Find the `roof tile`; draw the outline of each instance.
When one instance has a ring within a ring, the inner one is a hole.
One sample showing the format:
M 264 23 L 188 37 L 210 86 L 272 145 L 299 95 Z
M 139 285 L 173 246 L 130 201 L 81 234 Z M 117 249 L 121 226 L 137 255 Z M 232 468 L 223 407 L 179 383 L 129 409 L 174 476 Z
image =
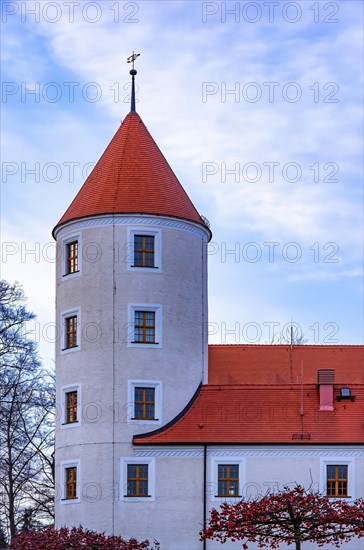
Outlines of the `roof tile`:
M 199 394 L 195 397 L 181 414 L 165 426 L 153 432 L 135 436 L 133 442 L 138 445 L 153 444 L 296 444 L 355 444 L 364 442 L 364 420 L 363 415 L 364 393 L 363 366 L 363 346 L 296 346 L 291 350 L 290 346 L 272 346 L 209 346 L 209 384 L 202 386 Z M 317 383 L 317 371 L 319 367 L 334 368 L 337 375 L 335 379 L 333 411 L 320 411 L 319 390 Z M 349 386 L 356 401 L 336 400 L 340 387 Z M 304 365 L 304 383 L 300 384 L 301 360 Z
M 58 223 L 56 227 L 74 219 L 104 214 L 127 213 L 171 216 L 184 219 L 205 225 L 200 216 L 160 150 L 141 119 L 137 113 L 129 113 L 126 117 L 75 198 Z

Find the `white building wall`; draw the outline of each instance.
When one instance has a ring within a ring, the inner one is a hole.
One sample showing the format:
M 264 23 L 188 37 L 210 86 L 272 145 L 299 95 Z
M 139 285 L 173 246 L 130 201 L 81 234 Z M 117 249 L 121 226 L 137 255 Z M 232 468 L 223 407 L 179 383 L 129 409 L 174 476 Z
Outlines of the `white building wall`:
M 57 343 L 56 356 L 58 419 L 56 429 L 56 479 L 58 497 L 56 503 L 56 525 L 79 525 L 109 533 L 122 531 L 121 525 L 130 524 L 120 507 L 116 510 L 113 500 L 113 492 L 119 499 L 120 458 L 135 455 L 131 443 L 133 435 L 159 428 L 161 423 L 130 422 L 131 405 L 128 401 L 128 384 L 130 380 L 162 381 L 162 424 L 166 423 L 177 415 L 187 404 L 202 381 L 206 380 L 207 360 L 207 276 L 206 253 L 208 232 L 196 224 L 168 218 L 144 216 L 136 217 L 119 215 L 114 217 L 106 216 L 69 223 L 57 232 L 57 242 L 61 251 L 63 240 L 76 236 L 81 242 L 82 268 L 80 274 L 64 276 L 62 254 L 58 256 L 57 269 L 56 317 L 62 333 L 62 314 L 77 310 L 80 320 L 78 349 L 63 351 L 63 334 Z M 161 311 L 162 346 L 130 346 L 130 336 L 133 332 L 128 315 L 131 304 L 158 305 Z M 138 227 L 141 234 L 156 227 L 161 235 L 161 270 L 130 270 L 130 229 Z M 61 501 L 61 462 L 78 459 L 81 464 L 80 492 L 85 494 L 80 503 Z M 79 409 L 80 423 L 76 426 L 62 426 L 62 388 L 75 384 L 81 388 L 82 400 Z M 92 513 L 96 506 L 100 508 L 100 513 Z
M 198 535 L 203 523 L 203 474 L 204 468 L 203 447 L 158 447 L 151 446 L 143 448 L 136 448 L 136 454 L 142 460 L 146 456 L 155 458 L 155 501 L 149 505 L 148 512 L 154 518 L 152 531 L 139 524 L 147 509 L 144 503 L 130 503 L 127 513 L 129 520 L 126 534 L 131 536 L 133 530 L 137 529 L 147 538 L 155 538 L 160 541 L 162 550 L 202 550 L 204 547 Z M 355 477 L 355 499 L 363 495 L 364 448 L 355 447 L 311 446 L 307 448 L 295 446 L 245 447 L 216 446 L 207 448 L 207 519 L 211 508 L 219 508 L 220 500 L 216 497 L 216 471 L 212 466 L 231 458 L 231 463 L 241 462 L 241 493 L 245 498 L 265 494 L 268 489 L 275 490 L 282 489 L 284 485 L 298 483 L 308 487 L 312 484 L 314 488 L 320 487 L 322 459 L 335 461 L 338 456 L 345 457 L 350 465 L 348 474 Z M 241 543 L 228 542 L 223 546 L 218 542 L 206 541 L 205 550 L 226 549 L 241 550 Z M 341 547 L 345 550 L 363 550 L 363 539 L 353 540 Z M 318 548 L 317 544 L 303 543 L 303 550 L 312 550 Z M 248 543 L 249 550 L 257 550 L 252 543 Z M 293 548 L 281 544 L 280 549 Z M 166 517 L 171 528 L 166 526 Z

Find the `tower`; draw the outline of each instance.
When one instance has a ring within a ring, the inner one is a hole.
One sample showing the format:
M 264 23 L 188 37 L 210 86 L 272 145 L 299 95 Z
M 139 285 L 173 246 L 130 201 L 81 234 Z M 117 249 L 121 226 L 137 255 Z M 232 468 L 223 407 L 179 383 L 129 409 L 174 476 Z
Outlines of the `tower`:
M 56 318 L 60 328 L 56 352 L 57 404 L 58 416 L 56 430 L 56 526 L 82 525 L 90 529 L 120 534 L 128 521 L 138 523 L 137 512 L 125 507 L 125 498 L 151 502 L 156 498 L 150 482 L 154 476 L 154 462 L 135 460 L 132 439 L 134 435 L 154 430 L 166 424 L 184 409 L 201 383 L 207 383 L 207 273 L 206 250 L 211 233 L 206 221 L 198 213 L 135 109 L 134 79 L 136 72 L 133 67 L 131 72 L 133 85 L 131 109 L 77 195 L 53 230 L 59 251 L 56 272 Z

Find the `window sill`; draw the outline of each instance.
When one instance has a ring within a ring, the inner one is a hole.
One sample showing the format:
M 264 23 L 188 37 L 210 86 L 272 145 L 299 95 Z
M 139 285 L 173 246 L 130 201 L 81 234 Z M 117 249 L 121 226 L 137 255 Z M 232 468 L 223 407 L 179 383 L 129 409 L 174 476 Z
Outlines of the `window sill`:
M 151 495 L 124 495 L 124 498 L 137 499 L 151 498 Z
M 129 342 L 132 344 L 149 345 L 159 345 L 159 342 L 144 342 L 134 341 Z
M 73 272 L 67 273 L 62 275 L 62 277 L 68 277 L 74 275 L 76 275 L 80 273 L 80 270 L 78 270 Z
M 76 346 L 66 347 L 67 348 L 62 348 L 61 351 L 68 351 L 76 349 L 80 346 L 77 345 Z
M 137 269 L 159 269 L 159 267 L 157 266 L 142 266 L 132 265 L 129 267 Z
M 78 421 L 74 421 L 76 422 L 65 422 L 60 425 L 64 426 L 69 426 L 78 425 L 81 423 Z
M 129 420 L 140 421 L 156 422 L 160 420 L 159 419 L 153 418 L 143 418 L 133 417 Z
M 242 495 L 216 495 L 213 497 L 218 498 L 243 498 Z

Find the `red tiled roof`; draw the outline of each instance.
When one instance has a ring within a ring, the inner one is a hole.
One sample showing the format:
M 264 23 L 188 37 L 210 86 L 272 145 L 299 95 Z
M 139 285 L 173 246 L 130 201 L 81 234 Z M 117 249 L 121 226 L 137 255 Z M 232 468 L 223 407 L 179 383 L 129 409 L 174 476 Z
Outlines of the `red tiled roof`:
M 364 419 L 363 414 L 364 392 L 362 356 L 364 348 L 360 346 L 298 346 L 290 352 L 290 346 L 209 346 L 210 356 L 209 376 L 212 383 L 201 387 L 200 391 L 181 414 L 165 426 L 153 432 L 135 436 L 133 441 L 135 445 L 156 444 L 295 444 L 364 443 Z M 336 375 L 334 390 L 334 411 L 320 411 L 316 371 L 320 368 L 334 368 Z M 345 386 L 350 388 L 355 401 L 346 400 L 336 401 L 340 388 Z M 304 378 L 303 391 L 296 379 L 300 371 L 301 358 L 304 362 Z M 293 373 L 294 383 L 290 382 Z M 221 384 L 216 383 L 220 377 Z
M 319 393 L 316 385 L 305 385 L 303 395 L 303 416 L 300 415 L 301 395 L 301 386 L 272 386 L 264 388 L 257 386 L 223 386 L 207 385 L 202 387 L 201 392 L 185 414 L 175 421 L 154 433 L 134 436 L 133 444 L 180 444 L 184 443 L 197 444 L 207 443 L 212 444 L 234 443 L 238 444 L 299 443 L 321 444 L 336 443 L 364 443 L 364 429 L 363 408 L 364 388 L 350 385 L 351 393 L 357 397 L 354 402 L 348 401 L 334 402 L 334 411 L 319 411 Z
M 299 383 L 301 379 L 301 362 L 302 362 L 304 382 L 313 384 L 317 383 L 317 370 L 322 369 L 335 369 L 335 384 L 364 383 L 364 346 L 312 345 L 301 345 L 292 347 L 285 345 L 209 345 L 209 355 L 208 380 L 210 384 L 282 384 Z
M 96 215 L 118 213 L 150 214 L 170 216 L 189 220 L 204 225 L 203 221 L 138 114 L 130 112 L 126 117 L 75 198 L 58 223 L 56 227 L 71 220 Z

